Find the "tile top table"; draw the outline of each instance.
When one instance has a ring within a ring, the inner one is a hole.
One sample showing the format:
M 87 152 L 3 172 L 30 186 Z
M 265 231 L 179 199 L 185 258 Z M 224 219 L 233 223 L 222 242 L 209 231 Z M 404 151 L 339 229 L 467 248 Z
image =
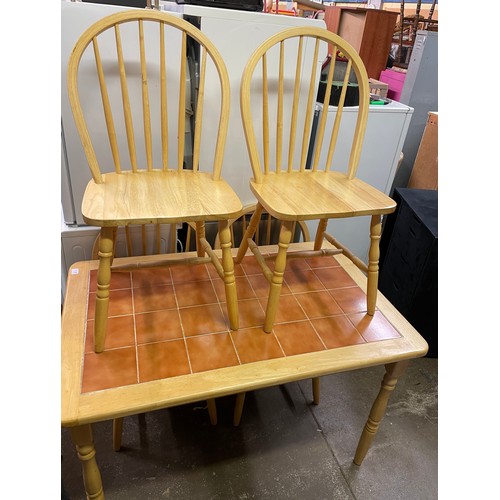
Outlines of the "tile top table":
M 385 364 L 386 373 L 359 443 L 354 460 L 358 465 L 363 460 L 383 416 L 389 395 L 410 359 L 424 356 L 428 350 L 427 342 L 379 292 L 375 316 L 366 315 L 366 276 L 343 255 L 289 260 L 273 333 L 265 334 L 262 329 L 269 286 L 253 256 L 247 256 L 235 269 L 241 329 L 231 332 L 227 319 L 223 283 L 210 264 L 149 267 L 112 273 L 108 327 L 104 353 L 93 353 L 93 330 L 97 261 L 78 262 L 70 268 L 62 317 L 61 344 L 62 396 L 61 425 L 70 428 L 82 464 L 85 487 L 89 498 L 104 498 L 100 476 L 96 463 L 90 424 L 158 409 L 194 402 L 349 370 Z M 115 259 L 114 266 L 142 264 L 155 266 L 165 255 Z M 304 243 L 291 244 L 290 251 L 303 249 Z M 276 246 L 262 247 L 263 252 L 274 253 Z M 171 256 L 182 262 L 190 253 Z

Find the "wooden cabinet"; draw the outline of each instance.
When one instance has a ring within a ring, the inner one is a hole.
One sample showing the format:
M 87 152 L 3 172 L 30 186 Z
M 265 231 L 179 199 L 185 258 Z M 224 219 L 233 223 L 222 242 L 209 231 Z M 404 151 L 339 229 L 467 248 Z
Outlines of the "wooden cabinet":
M 370 78 L 379 79 L 380 73 L 386 68 L 398 13 L 385 10 L 331 6 L 325 8 L 325 21 L 327 29 L 337 34 L 349 42 L 358 52 L 365 65 Z

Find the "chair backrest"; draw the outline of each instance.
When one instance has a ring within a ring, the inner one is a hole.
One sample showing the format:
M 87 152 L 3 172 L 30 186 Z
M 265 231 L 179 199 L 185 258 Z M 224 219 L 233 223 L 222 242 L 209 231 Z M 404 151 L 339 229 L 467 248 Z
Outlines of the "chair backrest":
M 113 170 L 119 174 L 123 171 L 180 170 L 184 168 L 203 169 L 212 173 L 215 180 L 220 178 L 229 117 L 229 80 L 226 67 L 216 47 L 201 31 L 186 21 L 171 14 L 145 9 L 135 9 L 110 15 L 93 24 L 81 35 L 72 52 L 68 65 L 68 94 L 76 124 L 94 181 L 101 184 L 103 173 Z M 218 127 L 217 141 L 213 147 L 213 157 L 203 159 L 202 166 L 199 156 L 203 127 Z M 204 102 L 205 83 L 208 79 L 220 83 L 220 101 Z M 208 107 L 219 114 L 218 122 L 205 123 L 203 119 L 203 110 Z M 187 57 L 189 51 L 200 54 L 193 66 L 193 58 Z M 110 141 L 102 141 L 104 135 Z
M 354 48 L 339 36 L 322 28 L 301 27 L 287 29 L 269 38 L 256 49 L 248 61 L 243 73 L 240 92 L 241 111 L 248 150 L 255 180 L 261 182 L 262 176 L 274 172 L 286 172 L 324 169 L 345 171 L 350 179 L 355 177 L 361 152 L 369 106 L 369 81 L 363 62 Z M 350 155 L 346 165 L 331 165 L 338 139 L 346 140 L 341 127 L 345 108 L 353 102 L 357 104 L 356 120 L 351 139 Z M 327 112 L 322 113 L 315 134 L 312 135 L 316 103 L 322 89 L 325 95 L 321 100 L 326 110 L 330 103 L 336 105 L 336 114 L 331 127 L 327 126 Z M 326 161 L 320 165 L 320 153 L 324 147 L 328 147 Z M 329 45 L 332 56 L 329 66 L 327 57 Z M 272 67 L 267 59 L 280 61 Z M 310 139 L 315 138 L 314 151 Z M 274 59 L 267 55 L 274 52 Z

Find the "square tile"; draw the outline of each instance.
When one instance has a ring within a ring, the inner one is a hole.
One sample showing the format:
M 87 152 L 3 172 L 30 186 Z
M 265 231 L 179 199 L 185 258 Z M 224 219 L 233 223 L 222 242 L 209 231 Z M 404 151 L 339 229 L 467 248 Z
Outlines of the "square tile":
M 142 345 L 139 345 L 137 350 L 139 371 L 139 381 L 140 383 L 172 377 L 189 374 L 190 370 L 185 343 L 183 339 Z
M 305 258 L 309 265 L 312 269 L 318 268 L 331 267 L 339 267 L 340 265 L 338 261 L 336 260 L 334 256 L 319 256 L 317 257 Z
M 314 319 L 311 322 L 328 349 L 342 347 L 352 345 L 365 343 L 365 341 L 350 321 L 343 315 L 339 315 L 326 318 Z
M 372 316 L 362 313 L 348 315 L 349 318 L 353 323 L 356 328 L 367 342 L 383 340 L 395 338 L 399 338 L 400 335 L 397 331 L 383 315 L 381 312 L 375 310 L 375 314 Z
M 174 289 L 177 301 L 179 307 L 183 307 L 207 304 L 217 303 L 217 297 L 211 280 L 206 281 L 198 281 L 175 283 L 174 285 Z
M 241 329 L 235 332 L 230 332 L 238 353 L 241 363 L 249 363 L 263 360 L 272 359 L 285 356 L 284 354 L 274 334 L 275 333 L 265 333 L 262 328 L 250 328 L 246 329 Z
M 106 335 L 104 348 L 105 350 L 136 345 L 135 344 L 134 323 L 134 318 L 131 314 L 130 315 L 122 316 L 108 318 L 106 326 Z M 94 352 L 94 320 L 87 321 L 87 326 L 85 342 L 85 352 Z
M 211 333 L 228 331 L 228 327 L 220 304 L 213 304 L 211 305 L 206 305 L 182 308 L 179 311 L 182 325 L 185 337 Z
M 270 285 L 269 283 L 262 273 L 261 274 L 249 276 L 247 278 L 253 289 L 256 296 L 260 298 L 261 297 L 267 297 L 269 294 Z M 291 290 L 285 282 L 283 282 L 281 291 L 281 295 L 291 294 Z
M 315 270 L 316 275 L 323 284 L 327 289 L 333 289 L 347 287 L 356 286 L 355 282 L 345 270 L 341 267 L 333 267 L 329 268 L 323 268 Z
M 284 276 L 285 281 L 292 293 L 296 293 L 320 290 L 324 290 L 325 288 L 321 281 L 318 278 L 313 270 L 307 269 L 298 269 L 291 271 L 285 271 Z
M 210 277 L 207 268 L 206 264 L 198 264 L 194 265 L 179 265 L 170 267 L 172 279 L 173 283 L 179 283 L 183 282 L 192 281 L 208 280 Z
M 169 309 L 153 312 L 136 314 L 135 318 L 136 326 L 136 332 L 137 344 L 142 344 L 182 338 L 183 336 L 178 309 Z
M 262 274 L 262 270 L 259 264 L 254 256 L 250 255 L 251 256 L 245 256 L 240 263 L 240 264 L 244 271 L 247 276 L 251 275 L 255 275 Z M 269 266 L 270 261 L 267 261 Z
M 171 284 L 172 282 L 170 271 L 170 268 L 161 266 L 161 267 L 142 269 L 136 271 L 132 271 L 132 281 L 133 287 L 145 287 L 158 285 Z
M 157 286 L 136 288 L 133 289 L 134 299 L 134 308 L 136 313 L 147 312 L 166 309 L 171 309 L 177 307 L 174 291 L 172 285 L 161 285 Z
M 366 295 L 359 287 L 355 286 L 355 287 L 342 288 L 328 291 L 346 314 L 350 313 L 367 312 L 367 306 Z
M 258 299 L 251 299 L 247 300 L 238 300 L 239 328 L 245 328 L 263 326 L 265 314 L 263 308 Z M 223 303 L 224 316 L 227 318 L 227 304 Z
M 115 271 L 111 273 L 110 290 L 114 290 L 126 288 L 131 288 L 131 275 L 129 271 L 123 272 Z M 90 271 L 89 291 L 94 292 L 97 290 L 97 270 Z
M 316 292 L 311 292 L 296 294 L 295 297 L 305 312 L 308 318 L 315 318 L 335 315 L 338 314 L 342 314 L 342 310 L 332 296 L 326 291 L 318 291 Z
M 133 313 L 132 304 L 132 290 L 130 289 L 111 290 L 109 296 L 108 317 L 114 316 L 129 315 Z M 93 319 L 95 316 L 95 311 L 96 293 L 89 293 L 88 314 L 88 319 Z
M 137 373 L 135 347 L 123 348 L 105 351 L 99 354 L 91 353 L 85 354 L 83 375 L 82 380 L 82 392 L 90 392 L 117 387 L 134 384 L 138 382 Z
M 294 295 L 284 295 L 279 297 L 278 307 L 275 319 L 275 323 L 279 323 L 297 321 L 307 319 L 306 315 L 300 306 L 296 299 Z M 266 310 L 268 299 L 266 298 L 260 298 L 259 300 L 264 311 Z
M 256 297 L 254 290 L 246 276 L 236 276 L 235 280 L 237 293 L 237 296 L 239 300 L 251 299 Z M 224 281 L 218 277 L 213 279 L 213 284 L 219 301 L 223 302 L 227 301 L 226 300 Z
M 325 347 L 321 340 L 309 321 L 302 321 L 300 322 L 274 325 L 273 330 L 285 353 L 288 356 L 325 350 Z
M 228 333 L 213 334 L 187 338 L 186 342 L 192 369 L 193 372 L 198 372 L 238 365 L 239 363 L 229 332 Z

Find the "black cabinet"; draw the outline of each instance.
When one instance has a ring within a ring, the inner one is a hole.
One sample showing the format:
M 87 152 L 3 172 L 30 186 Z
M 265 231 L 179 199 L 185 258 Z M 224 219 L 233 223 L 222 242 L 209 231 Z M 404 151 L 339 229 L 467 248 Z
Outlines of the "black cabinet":
M 437 357 L 438 353 L 438 193 L 434 190 L 396 188 L 392 196 L 398 205 L 397 211 L 386 217 L 380 244 L 380 262 L 379 289 L 386 297 L 425 339 L 429 345 L 428 357 Z

